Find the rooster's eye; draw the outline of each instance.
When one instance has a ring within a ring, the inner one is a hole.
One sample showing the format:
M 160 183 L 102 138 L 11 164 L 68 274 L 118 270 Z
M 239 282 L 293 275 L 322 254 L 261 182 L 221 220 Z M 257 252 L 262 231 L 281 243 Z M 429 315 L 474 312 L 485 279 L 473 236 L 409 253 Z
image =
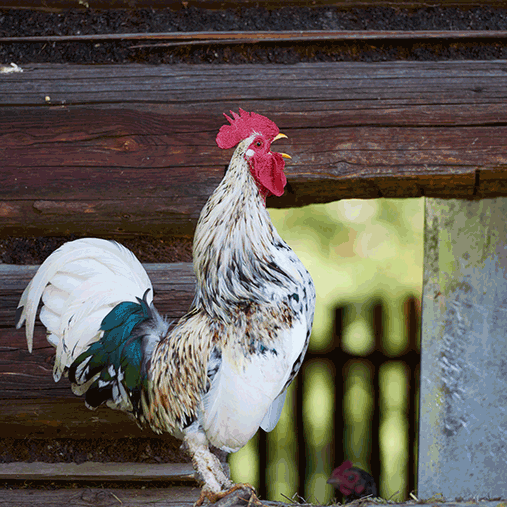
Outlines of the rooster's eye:
M 262 145 L 262 141 L 257 141 L 256 144 L 257 147 L 261 147 Z

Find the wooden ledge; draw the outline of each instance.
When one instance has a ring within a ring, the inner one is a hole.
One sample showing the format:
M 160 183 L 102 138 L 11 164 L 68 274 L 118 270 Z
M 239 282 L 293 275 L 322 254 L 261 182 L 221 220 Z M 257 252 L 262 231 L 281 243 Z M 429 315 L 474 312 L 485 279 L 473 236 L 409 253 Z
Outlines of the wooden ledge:
M 54 481 L 78 481 L 82 480 L 95 481 L 168 481 L 182 481 L 195 483 L 194 471 L 191 464 L 177 463 L 154 464 L 134 463 L 106 463 L 86 462 L 81 464 L 71 463 L 18 462 L 0 463 L 0 480 L 9 480 L 21 475 L 24 480 L 31 481 L 49 480 Z
M 170 487 L 164 488 L 106 488 L 86 487 L 80 488 L 44 490 L 31 488 L 27 489 L 0 489 L 0 507 L 33 507 L 34 505 L 43 506 L 113 507 L 127 506 L 132 507 L 150 507 L 154 505 L 162 507 L 192 507 L 199 497 L 200 493 L 200 487 Z
M 289 182 L 283 197 L 270 199 L 267 205 L 281 207 L 299 206 L 348 198 L 408 197 L 479 198 L 507 195 L 507 102 L 504 91 L 507 87 L 506 61 L 457 61 L 449 62 L 314 63 L 291 65 L 184 66 L 116 65 L 79 66 L 46 64 L 22 66 L 24 71 L 0 76 L 0 134 L 3 151 L 0 172 L 0 212 L 3 236 L 86 234 L 115 236 L 145 234 L 191 236 L 202 206 L 221 180 L 233 151 L 217 149 L 214 137 L 224 121 L 222 113 L 240 107 L 270 116 L 289 137 L 275 146 L 293 156 L 285 171 Z

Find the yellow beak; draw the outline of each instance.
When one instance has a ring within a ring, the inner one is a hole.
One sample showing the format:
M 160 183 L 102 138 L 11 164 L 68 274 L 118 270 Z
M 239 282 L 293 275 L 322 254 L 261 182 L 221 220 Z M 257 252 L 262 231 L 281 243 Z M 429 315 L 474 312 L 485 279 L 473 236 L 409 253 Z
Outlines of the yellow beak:
M 288 137 L 285 135 L 286 134 L 280 133 L 274 137 L 272 142 L 273 142 L 279 139 L 286 138 Z M 280 154 L 283 158 L 290 159 L 291 159 L 291 156 L 287 154 L 283 153 L 280 153 Z
M 283 138 L 287 138 L 286 134 L 280 133 L 273 138 L 273 142 L 279 139 Z

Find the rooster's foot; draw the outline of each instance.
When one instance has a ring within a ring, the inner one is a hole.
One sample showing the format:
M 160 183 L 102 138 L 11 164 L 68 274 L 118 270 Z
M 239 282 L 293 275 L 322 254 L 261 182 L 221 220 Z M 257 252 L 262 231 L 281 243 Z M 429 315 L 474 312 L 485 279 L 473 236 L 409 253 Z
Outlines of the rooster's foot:
M 254 487 L 248 484 L 243 484 L 236 484 L 227 490 L 216 493 L 204 488 L 203 489 L 199 498 L 195 505 L 198 506 L 202 505 L 205 500 L 212 504 L 219 502 L 219 507 L 230 507 L 244 505 L 251 507 L 254 505 L 261 505 L 261 503 L 257 496 Z

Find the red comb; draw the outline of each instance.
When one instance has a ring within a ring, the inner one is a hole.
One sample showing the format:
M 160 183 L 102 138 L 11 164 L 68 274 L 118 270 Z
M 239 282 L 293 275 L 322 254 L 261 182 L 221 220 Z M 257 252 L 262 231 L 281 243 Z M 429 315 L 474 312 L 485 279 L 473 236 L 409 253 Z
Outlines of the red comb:
M 343 462 L 336 470 L 338 474 L 342 474 L 347 470 L 351 468 L 352 468 L 353 464 L 351 461 L 347 460 L 348 461 Z
M 247 138 L 254 132 L 270 137 L 274 137 L 280 132 L 275 123 L 264 116 L 253 112 L 249 113 L 239 108 L 239 115 L 231 111 L 232 118 L 224 114 L 230 124 L 221 127 L 217 136 L 216 141 L 218 146 L 223 149 L 227 149 L 233 147 L 243 140 Z

